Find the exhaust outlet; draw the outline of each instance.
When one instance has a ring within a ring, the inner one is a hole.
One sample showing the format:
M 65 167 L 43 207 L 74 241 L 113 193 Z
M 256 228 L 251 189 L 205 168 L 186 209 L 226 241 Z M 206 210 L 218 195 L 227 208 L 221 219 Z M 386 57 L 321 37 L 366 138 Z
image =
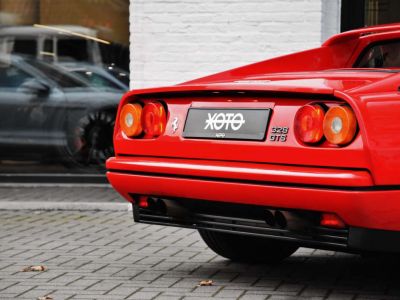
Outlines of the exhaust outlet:
M 281 211 L 277 210 L 274 215 L 277 226 L 283 229 L 287 227 L 287 220 L 285 216 Z
M 269 210 L 266 210 L 265 213 L 265 217 L 264 219 L 267 225 L 271 227 L 274 227 L 276 223 L 275 220 L 274 214 Z
M 148 208 L 151 210 L 157 211 L 159 213 L 164 214 L 167 212 L 167 208 L 165 202 L 161 199 L 153 198 L 149 198 L 148 201 Z

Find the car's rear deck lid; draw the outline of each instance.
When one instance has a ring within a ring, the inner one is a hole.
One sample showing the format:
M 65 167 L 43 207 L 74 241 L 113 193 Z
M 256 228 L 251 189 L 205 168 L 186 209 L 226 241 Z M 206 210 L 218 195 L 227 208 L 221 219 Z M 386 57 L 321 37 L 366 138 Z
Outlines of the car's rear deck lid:
M 274 81 L 266 80 L 240 80 L 232 82 L 227 82 L 192 85 L 178 85 L 169 87 L 153 88 L 137 90 L 134 90 L 125 95 L 127 96 L 140 95 L 144 94 L 153 95 L 171 94 L 193 92 L 202 92 L 213 91 L 217 92 L 222 91 L 241 91 L 274 92 L 297 93 L 327 95 L 332 95 L 334 91 L 333 87 L 326 84 L 326 79 L 317 79 L 287 80 Z

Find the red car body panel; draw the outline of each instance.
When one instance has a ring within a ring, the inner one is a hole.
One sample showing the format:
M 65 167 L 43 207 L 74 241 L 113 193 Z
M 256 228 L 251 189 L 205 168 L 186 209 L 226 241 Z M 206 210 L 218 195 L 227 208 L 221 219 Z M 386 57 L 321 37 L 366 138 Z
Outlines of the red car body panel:
M 380 41 L 400 39 L 400 24 L 359 29 L 334 36 L 318 48 L 268 60 L 216 74 L 171 87 L 136 90 L 127 93 L 120 103 L 117 121 L 124 104 L 132 102 L 165 101 L 168 111 L 166 130 L 163 135 L 152 139 L 126 137 L 116 121 L 114 140 L 116 157 L 107 160 L 108 180 L 128 201 L 135 202 L 139 196 L 152 196 L 247 204 L 283 208 L 335 213 L 350 227 L 396 231 L 400 231 L 400 143 L 400 92 L 400 73 L 394 70 L 360 69 L 352 68 L 366 47 Z M 189 139 L 182 136 L 189 108 L 268 108 L 272 110 L 265 141 Z M 315 102 L 322 102 L 329 106 L 338 103 L 347 103 L 355 113 L 359 129 L 356 137 L 348 146 L 340 147 L 324 142 L 318 145 L 306 145 L 298 140 L 293 131 L 296 112 L 303 106 Z M 283 126 L 290 128 L 285 143 L 270 141 L 270 127 Z M 173 129 L 173 122 L 179 122 L 179 129 Z

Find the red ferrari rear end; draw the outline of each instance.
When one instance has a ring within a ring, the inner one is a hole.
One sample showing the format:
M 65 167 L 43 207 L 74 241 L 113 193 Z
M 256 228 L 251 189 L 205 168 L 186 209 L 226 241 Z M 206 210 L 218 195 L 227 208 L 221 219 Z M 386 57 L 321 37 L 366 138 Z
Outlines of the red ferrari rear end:
M 390 88 L 399 77 L 397 73 L 389 70 L 374 72 L 359 70 L 342 70 L 320 71 L 316 65 L 316 70 L 299 73 L 252 75 L 258 67 L 241 69 L 239 78 L 227 74 L 168 88 L 133 91 L 124 96 L 119 108 L 114 139 L 116 156 L 107 161 L 109 182 L 133 205 L 134 217 L 137 222 L 185 227 L 198 229 L 205 242 L 216 252 L 231 259 L 275 261 L 288 256 L 300 246 L 355 252 L 370 251 L 400 251 L 400 221 L 400 178 L 397 173 L 389 176 L 399 166 L 396 156 L 399 152 L 399 144 L 393 134 L 398 128 L 387 123 L 397 119 L 399 106 L 395 100 L 398 92 Z M 328 45 L 319 53 L 333 48 Z M 309 54 L 302 53 L 305 63 Z

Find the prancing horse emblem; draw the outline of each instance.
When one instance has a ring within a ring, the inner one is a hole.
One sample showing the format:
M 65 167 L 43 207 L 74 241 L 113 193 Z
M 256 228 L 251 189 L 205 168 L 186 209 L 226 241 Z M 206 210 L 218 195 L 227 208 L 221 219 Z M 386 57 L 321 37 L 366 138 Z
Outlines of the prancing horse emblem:
M 178 117 L 175 117 L 172 123 L 173 134 L 174 133 L 175 133 L 179 126 L 178 121 Z

